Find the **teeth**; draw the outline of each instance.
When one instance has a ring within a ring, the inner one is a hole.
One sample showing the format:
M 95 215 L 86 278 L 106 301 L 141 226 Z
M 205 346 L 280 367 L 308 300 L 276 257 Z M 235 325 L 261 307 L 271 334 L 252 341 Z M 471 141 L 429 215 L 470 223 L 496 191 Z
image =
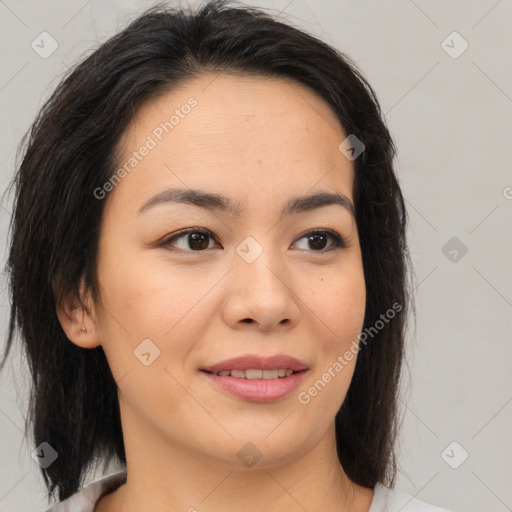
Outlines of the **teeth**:
M 247 379 L 252 380 L 258 379 L 269 380 L 280 378 L 284 378 L 289 376 L 293 374 L 293 369 L 277 369 L 269 370 L 255 369 L 237 370 L 225 370 L 215 373 L 215 375 L 222 376 L 228 376 Z
M 276 370 L 263 370 L 262 373 L 262 378 L 265 379 L 274 379 L 278 378 L 278 376 L 279 370 L 275 369 Z
M 253 369 L 248 369 L 246 370 L 245 371 L 245 377 L 250 380 L 257 379 L 261 379 L 263 375 L 263 370 Z

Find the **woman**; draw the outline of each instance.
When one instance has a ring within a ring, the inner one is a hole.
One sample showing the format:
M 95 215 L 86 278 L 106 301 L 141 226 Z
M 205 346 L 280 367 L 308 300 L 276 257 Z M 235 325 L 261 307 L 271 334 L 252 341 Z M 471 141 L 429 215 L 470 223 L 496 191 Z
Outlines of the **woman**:
M 26 347 L 34 385 L 31 405 L 35 453 L 50 493 L 62 500 L 49 511 L 232 510 L 441 511 L 393 488 L 396 472 L 395 444 L 399 423 L 397 401 L 407 313 L 410 308 L 405 204 L 392 165 L 395 149 L 373 90 L 347 57 L 315 38 L 258 10 L 216 1 L 194 10 L 150 9 L 79 64 L 59 86 L 34 123 L 14 182 L 16 197 L 9 262 L 12 305 L 7 354 L 17 328 Z M 81 489 L 89 469 L 115 460 L 124 469 Z

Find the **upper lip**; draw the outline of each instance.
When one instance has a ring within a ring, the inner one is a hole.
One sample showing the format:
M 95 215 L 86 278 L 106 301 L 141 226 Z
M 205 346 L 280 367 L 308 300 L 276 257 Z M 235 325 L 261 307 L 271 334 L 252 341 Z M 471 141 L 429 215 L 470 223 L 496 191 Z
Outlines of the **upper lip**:
M 215 373 L 226 370 L 235 370 L 258 369 L 268 370 L 279 369 L 291 369 L 297 371 L 307 370 L 308 366 L 306 363 L 288 355 L 280 354 L 268 357 L 254 355 L 245 355 L 229 359 L 207 367 L 201 368 L 201 370 Z

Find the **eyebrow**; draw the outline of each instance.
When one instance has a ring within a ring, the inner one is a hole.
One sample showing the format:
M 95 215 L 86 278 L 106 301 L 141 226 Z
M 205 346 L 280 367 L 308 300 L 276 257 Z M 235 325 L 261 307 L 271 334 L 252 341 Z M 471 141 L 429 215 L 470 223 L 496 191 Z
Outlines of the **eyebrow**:
M 168 189 L 154 196 L 145 202 L 139 209 L 137 214 L 139 214 L 161 204 L 172 203 L 180 203 L 192 205 L 211 211 L 225 212 L 234 217 L 238 217 L 243 212 L 240 204 L 221 194 L 211 193 L 196 189 Z M 293 197 L 282 208 L 280 214 L 281 219 L 290 214 L 297 214 L 309 211 L 330 205 L 339 205 L 345 208 L 355 219 L 355 210 L 353 205 L 346 195 L 339 193 L 319 192 L 313 194 L 302 196 Z

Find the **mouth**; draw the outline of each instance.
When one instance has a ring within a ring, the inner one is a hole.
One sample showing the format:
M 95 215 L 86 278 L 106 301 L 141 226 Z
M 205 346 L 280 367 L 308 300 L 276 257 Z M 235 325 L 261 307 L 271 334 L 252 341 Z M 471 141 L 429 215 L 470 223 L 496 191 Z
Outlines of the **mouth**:
M 284 378 L 289 376 L 291 372 L 299 372 L 308 369 L 308 365 L 303 361 L 284 354 L 279 354 L 271 356 L 266 356 L 246 354 L 238 357 L 232 358 L 200 369 L 220 376 L 228 376 L 252 379 L 267 379 Z
M 245 401 L 254 402 L 274 402 L 289 396 L 299 385 L 310 369 L 306 363 L 290 356 L 282 355 L 267 357 L 252 355 L 244 355 L 199 370 L 215 390 L 232 397 L 234 396 Z
M 213 372 L 205 370 L 201 370 L 207 373 L 221 377 L 231 377 L 250 380 L 268 380 L 283 379 L 295 374 L 307 371 L 305 370 L 296 370 L 289 368 L 285 368 L 283 369 L 240 369 L 222 370 L 217 372 Z

